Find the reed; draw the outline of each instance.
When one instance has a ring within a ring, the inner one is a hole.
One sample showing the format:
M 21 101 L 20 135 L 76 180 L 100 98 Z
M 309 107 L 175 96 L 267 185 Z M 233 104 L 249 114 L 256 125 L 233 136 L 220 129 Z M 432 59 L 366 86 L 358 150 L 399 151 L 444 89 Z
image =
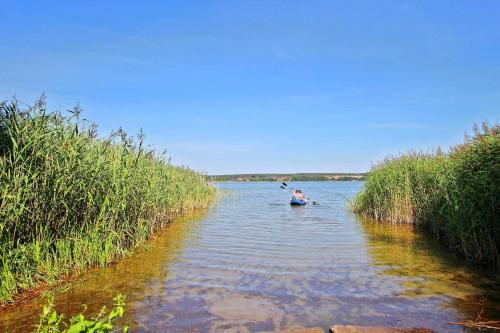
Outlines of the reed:
M 41 98 L 34 106 L 23 108 L 14 100 L 0 103 L 0 303 L 11 301 L 16 293 L 33 287 L 40 283 L 53 281 L 64 275 L 92 266 L 103 266 L 130 252 L 132 248 L 144 241 L 154 230 L 177 214 L 197 208 L 207 207 L 214 199 L 215 189 L 208 184 L 205 176 L 186 168 L 173 166 L 165 154 L 159 154 L 149 147 L 144 146 L 142 133 L 134 138 L 119 130 L 104 138 L 98 137 L 96 126 L 81 119 L 79 107 L 67 112 L 47 112 L 45 98 Z
M 439 151 L 434 153 L 410 153 L 393 158 L 388 158 L 373 168 L 368 176 L 363 189 L 351 203 L 352 209 L 371 219 L 397 224 L 412 224 L 421 229 L 429 231 L 455 252 L 474 262 L 481 263 L 500 269 L 500 125 L 490 125 L 483 123 L 482 129 L 476 126 L 472 137 L 467 136 L 464 143 L 455 146 L 446 154 Z

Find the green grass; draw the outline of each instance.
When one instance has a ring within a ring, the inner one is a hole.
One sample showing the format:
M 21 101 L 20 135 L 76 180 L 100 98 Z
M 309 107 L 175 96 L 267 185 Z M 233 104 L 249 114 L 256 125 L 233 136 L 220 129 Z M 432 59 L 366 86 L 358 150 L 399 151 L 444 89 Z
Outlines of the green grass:
M 120 294 L 113 298 L 114 306 L 109 313 L 106 313 L 106 307 L 103 307 L 97 316 L 91 319 L 85 318 L 83 313 L 78 314 L 70 319 L 69 322 L 65 320 L 64 314 L 58 314 L 54 308 L 53 304 L 50 300 L 48 305 L 44 306 L 41 314 L 39 323 L 34 332 L 35 333 L 86 333 L 90 332 L 97 333 L 104 333 L 121 332 L 125 333 L 129 332 L 129 325 L 123 325 L 120 330 L 116 324 L 117 320 L 123 317 L 125 305 L 125 297 Z
M 351 203 L 351 207 L 368 218 L 397 224 L 408 223 L 429 231 L 455 252 L 464 256 L 471 261 L 488 265 L 500 270 L 500 125 L 489 126 L 486 122 L 481 129 L 476 128 L 474 137 L 467 137 L 464 143 L 454 147 L 447 153 L 411 153 L 394 158 L 389 158 L 373 168 L 367 178 L 363 189 Z
M 32 107 L 22 109 L 16 101 L 0 103 L 0 303 L 12 301 L 14 295 L 44 282 L 51 282 L 66 274 L 77 272 L 89 266 L 103 266 L 130 252 L 132 248 L 147 239 L 154 230 L 172 217 L 183 212 L 208 206 L 214 199 L 215 189 L 207 183 L 206 177 L 189 169 L 173 166 L 164 154 L 159 154 L 143 144 L 143 134 L 134 139 L 120 129 L 106 138 L 98 138 L 95 125 L 80 119 L 78 107 L 69 112 L 48 112 L 43 98 Z

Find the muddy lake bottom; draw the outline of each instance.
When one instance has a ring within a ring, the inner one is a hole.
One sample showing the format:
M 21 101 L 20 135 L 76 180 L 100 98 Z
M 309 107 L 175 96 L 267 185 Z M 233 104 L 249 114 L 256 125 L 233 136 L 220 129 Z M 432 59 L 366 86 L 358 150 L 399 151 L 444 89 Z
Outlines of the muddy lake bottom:
M 289 195 L 273 182 L 241 183 L 217 183 L 224 193 L 217 205 L 207 211 L 178 219 L 164 228 L 144 247 L 131 256 L 110 267 L 91 269 L 76 282 L 53 291 L 58 310 L 70 316 L 82 310 L 81 304 L 88 304 L 87 314 L 96 313 L 102 305 L 110 305 L 112 297 L 118 292 L 127 296 L 125 320 L 140 323 L 133 332 L 240 332 L 273 331 L 302 327 L 320 326 L 326 329 L 333 324 L 351 324 L 377 326 L 424 326 L 440 332 L 467 332 L 461 326 L 449 326 L 447 322 L 474 319 L 484 303 L 484 319 L 500 319 L 500 279 L 496 274 L 468 265 L 451 255 L 435 241 L 424 235 L 420 235 L 407 228 L 395 228 L 365 221 L 347 210 L 346 202 L 360 190 L 363 182 L 305 182 L 292 184 L 321 204 L 293 207 L 288 204 Z M 0 311 L 0 331 L 31 332 L 46 300 L 39 299 Z

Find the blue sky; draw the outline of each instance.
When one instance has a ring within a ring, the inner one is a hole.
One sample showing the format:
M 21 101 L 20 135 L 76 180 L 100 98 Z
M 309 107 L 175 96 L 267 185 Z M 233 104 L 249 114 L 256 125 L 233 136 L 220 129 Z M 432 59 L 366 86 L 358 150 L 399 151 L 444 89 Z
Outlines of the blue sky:
M 0 23 L 0 100 L 14 96 L 28 105 L 45 91 L 51 109 L 67 109 L 79 102 L 86 118 L 96 121 L 103 135 L 120 126 L 132 132 L 144 129 L 148 143 L 168 152 L 173 162 L 212 174 L 254 172 L 355 172 L 368 170 L 371 164 L 387 155 L 414 149 L 425 150 L 439 145 L 445 148 L 460 141 L 473 124 L 487 119 L 493 122 L 500 119 L 500 2 L 496 1 L 113 1 L 1 1 L 3 14 Z

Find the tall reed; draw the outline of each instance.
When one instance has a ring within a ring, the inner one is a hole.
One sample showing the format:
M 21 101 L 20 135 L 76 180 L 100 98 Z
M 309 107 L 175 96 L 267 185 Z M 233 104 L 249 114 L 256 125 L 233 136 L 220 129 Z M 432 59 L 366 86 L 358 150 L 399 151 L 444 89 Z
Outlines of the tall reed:
M 409 223 L 430 231 L 455 252 L 464 256 L 470 261 L 487 264 L 499 269 L 500 265 L 500 124 L 490 126 L 485 122 L 481 129 L 475 127 L 474 136 L 466 138 L 465 142 L 452 148 L 448 153 L 410 153 L 394 158 L 389 158 L 374 167 L 369 174 L 363 189 L 351 203 L 351 208 L 370 218 L 395 224 Z
M 44 97 L 31 107 L 23 108 L 14 100 L 0 103 L 0 303 L 12 300 L 13 296 L 21 290 L 28 289 L 41 282 L 52 281 L 60 276 L 91 266 L 103 266 L 128 253 L 130 249 L 143 241 L 160 225 L 175 215 L 185 211 L 208 206 L 214 198 L 214 188 L 208 184 L 205 176 L 185 168 L 173 166 L 164 154 L 158 154 L 149 147 L 144 146 L 142 133 L 135 140 L 120 129 L 104 139 L 97 136 L 97 126 L 80 119 L 78 107 L 68 112 L 48 112 Z

